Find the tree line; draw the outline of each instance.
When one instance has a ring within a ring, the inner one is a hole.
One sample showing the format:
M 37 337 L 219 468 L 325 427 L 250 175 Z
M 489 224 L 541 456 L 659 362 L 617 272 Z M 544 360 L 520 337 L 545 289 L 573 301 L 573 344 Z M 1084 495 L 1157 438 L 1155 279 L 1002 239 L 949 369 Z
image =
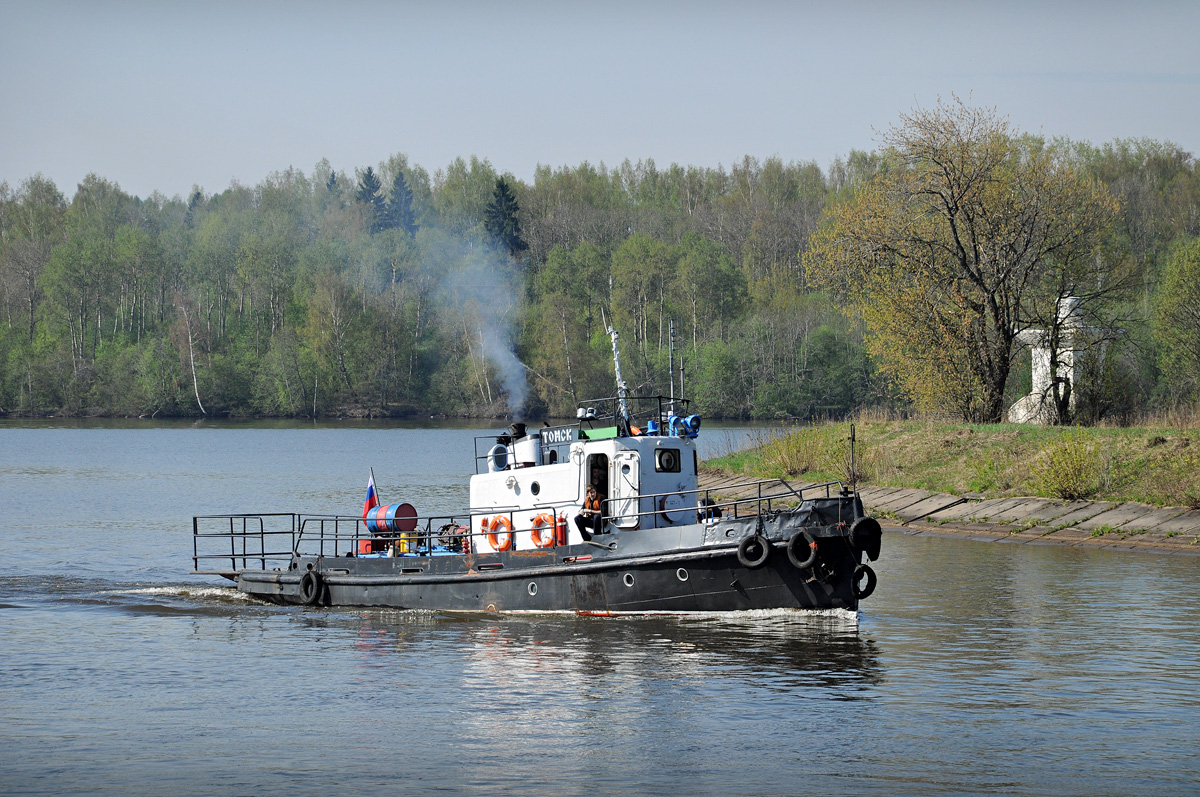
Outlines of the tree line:
M 903 370 L 879 345 L 881 322 L 919 304 L 912 295 L 883 305 L 859 302 L 806 253 L 839 218 L 898 168 L 894 145 L 875 152 L 854 152 L 823 170 L 814 163 L 745 157 L 727 168 L 635 163 L 539 167 L 529 183 L 498 172 L 487 160 L 461 158 L 432 173 L 399 154 L 349 174 L 321 161 L 310 174 L 287 168 L 252 187 L 235 184 L 212 195 L 197 187 L 186 197 L 131 197 L 110 180 L 89 174 L 69 198 L 41 174 L 0 189 L 0 413 L 21 415 L 250 416 L 569 415 L 577 401 L 615 392 L 607 324 L 620 331 L 625 379 L 639 393 L 668 393 L 668 354 L 675 331 L 675 379 L 701 413 L 727 418 L 779 418 L 839 415 L 860 407 L 922 405 Z M 1146 140 L 1092 144 L 1024 138 L 1028 150 L 1067 164 L 1110 200 L 1083 260 L 1118 278 L 1123 290 L 1107 300 L 1109 326 L 1120 327 L 1091 388 L 1097 418 L 1197 400 L 1194 321 L 1195 237 L 1200 234 L 1200 182 L 1193 157 L 1173 144 Z M 1006 400 L 1024 392 L 1021 352 L 1013 348 L 1009 378 L 994 386 Z M 854 282 L 881 297 L 883 289 L 861 274 Z

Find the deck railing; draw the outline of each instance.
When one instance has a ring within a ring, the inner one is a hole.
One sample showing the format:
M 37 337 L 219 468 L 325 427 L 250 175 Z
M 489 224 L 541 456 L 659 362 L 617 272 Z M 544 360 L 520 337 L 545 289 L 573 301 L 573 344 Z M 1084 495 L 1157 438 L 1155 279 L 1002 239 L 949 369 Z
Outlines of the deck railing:
M 195 572 L 215 574 L 258 566 L 263 570 L 290 564 L 298 536 L 300 516 L 292 513 L 267 513 L 261 514 L 215 515 L 193 517 L 193 568 Z
M 637 528 L 656 528 L 673 523 L 663 523 L 662 514 L 696 510 L 699 520 L 714 520 L 728 515 L 734 518 L 758 515 L 772 511 L 783 502 L 796 503 L 806 500 L 805 493 L 824 491 L 826 497 L 830 497 L 832 488 L 836 487 L 839 494 L 844 492 L 843 483 L 837 480 L 795 488 L 782 479 L 749 481 L 731 485 L 724 485 L 717 489 L 708 488 L 611 498 L 604 500 L 606 510 L 613 504 L 636 504 L 648 498 L 654 508 L 649 510 L 614 514 L 605 511 L 604 518 L 620 527 L 623 521 L 638 518 Z M 684 507 L 668 509 L 656 507 L 658 500 L 675 495 L 685 496 Z M 754 494 L 746 497 L 716 501 L 713 496 L 717 493 L 737 492 L 746 488 L 754 488 Z M 694 505 L 686 501 L 686 496 L 695 496 L 696 501 Z M 645 525 L 643 518 L 651 518 L 650 526 Z M 778 489 L 767 489 L 773 485 L 778 485 Z
M 564 514 L 569 536 L 578 507 L 577 502 L 536 508 L 494 507 L 455 514 L 411 518 L 411 530 L 372 531 L 367 520 L 358 516 L 278 513 L 198 516 L 193 518 L 194 572 L 227 575 L 249 568 L 288 570 L 297 556 L 334 557 L 428 556 L 468 552 L 492 552 L 493 546 L 484 539 L 491 534 L 512 532 L 512 549 L 517 549 L 518 536 L 533 532 L 531 524 L 517 525 L 516 515 L 527 516 L 532 510 L 555 517 L 552 542 L 544 548 L 555 548 L 564 541 L 558 531 L 559 516 Z M 670 526 L 663 513 L 695 513 L 696 522 L 749 517 L 771 512 L 783 503 L 796 504 L 823 490 L 827 498 L 835 487 L 843 493 L 841 482 L 835 481 L 796 488 L 780 479 L 721 486 L 720 492 L 740 492 L 753 488 L 748 496 L 717 501 L 713 487 L 605 500 L 605 504 L 616 501 L 648 500 L 653 509 L 614 516 L 605 515 L 605 521 L 620 528 L 621 522 L 637 518 L 636 530 Z M 471 527 L 472 517 L 485 513 L 490 518 L 506 518 L 495 529 Z M 661 498 L 684 495 L 684 505 L 665 509 L 657 506 Z M 528 550 L 525 540 L 519 549 Z

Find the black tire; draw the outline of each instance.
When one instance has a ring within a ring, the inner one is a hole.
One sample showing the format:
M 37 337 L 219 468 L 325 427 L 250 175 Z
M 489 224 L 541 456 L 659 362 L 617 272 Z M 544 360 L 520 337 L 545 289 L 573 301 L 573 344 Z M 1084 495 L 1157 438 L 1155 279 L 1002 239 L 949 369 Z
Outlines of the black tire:
M 320 576 L 315 570 L 308 570 L 301 578 L 299 586 L 299 590 L 301 601 L 306 605 L 316 605 L 319 601 L 323 590 Z
M 740 565 L 750 569 L 757 569 L 765 565 L 770 555 L 771 545 L 765 537 L 756 534 L 742 540 L 738 547 L 737 554 Z
M 801 569 L 811 568 L 815 563 L 818 555 L 818 545 L 816 540 L 805 531 L 797 531 L 789 540 L 787 547 L 787 552 L 789 560 L 796 568 Z
M 882 532 L 879 522 L 872 517 L 858 517 L 851 525 L 850 530 L 851 544 L 857 549 L 866 553 L 870 561 L 874 561 L 878 559 L 880 553 Z
M 877 576 L 871 567 L 865 563 L 859 565 L 855 568 L 853 580 L 853 588 L 856 599 L 862 600 L 870 596 L 874 591 L 877 585 Z M 865 585 L 860 587 L 861 579 L 865 575 L 867 580 Z

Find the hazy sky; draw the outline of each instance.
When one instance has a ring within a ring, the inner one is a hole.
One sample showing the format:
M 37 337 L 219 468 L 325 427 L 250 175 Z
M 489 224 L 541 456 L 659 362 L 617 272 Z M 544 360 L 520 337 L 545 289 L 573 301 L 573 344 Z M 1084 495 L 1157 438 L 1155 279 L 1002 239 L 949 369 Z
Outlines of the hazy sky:
M 348 173 L 400 151 L 432 173 L 458 156 L 476 155 L 527 181 L 539 162 L 555 166 L 654 158 L 658 164 L 727 165 L 747 154 L 828 163 L 854 149 L 870 149 L 902 111 L 957 93 L 978 105 L 995 106 L 1022 130 L 1100 143 L 1124 136 L 1170 140 L 1200 155 L 1200 3 L 916 2 L 635 2 L 413 3 L 19 2 L 0 0 L 0 179 L 13 186 L 38 171 L 55 180 L 68 197 L 88 171 L 116 181 L 129 193 L 185 194 L 194 183 L 212 192 L 294 165 L 308 173 L 323 156 Z

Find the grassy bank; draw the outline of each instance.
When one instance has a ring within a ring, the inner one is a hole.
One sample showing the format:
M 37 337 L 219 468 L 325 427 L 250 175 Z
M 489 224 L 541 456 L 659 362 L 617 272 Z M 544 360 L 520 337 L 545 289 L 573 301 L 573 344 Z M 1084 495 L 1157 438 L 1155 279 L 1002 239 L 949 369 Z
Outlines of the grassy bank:
M 1200 429 L 1193 424 L 1168 424 L 1118 428 L 1072 428 L 1013 425 L 968 425 L 938 421 L 861 419 L 855 422 L 857 433 L 857 471 L 860 483 L 959 493 L 980 493 L 987 497 L 1027 495 L 1056 498 L 1130 501 L 1200 508 Z M 706 462 L 706 466 L 757 477 L 799 478 L 808 481 L 849 478 L 849 423 L 826 423 L 763 437 L 757 447 Z

